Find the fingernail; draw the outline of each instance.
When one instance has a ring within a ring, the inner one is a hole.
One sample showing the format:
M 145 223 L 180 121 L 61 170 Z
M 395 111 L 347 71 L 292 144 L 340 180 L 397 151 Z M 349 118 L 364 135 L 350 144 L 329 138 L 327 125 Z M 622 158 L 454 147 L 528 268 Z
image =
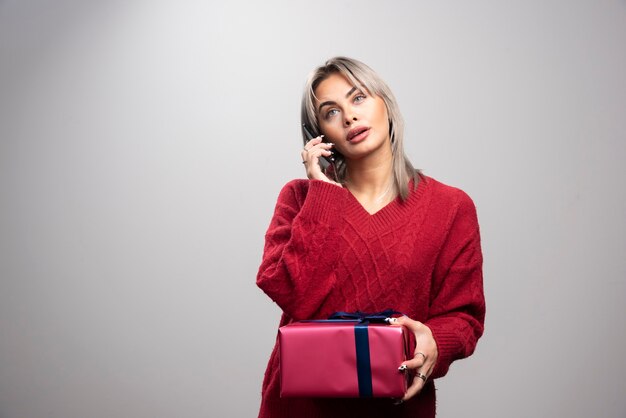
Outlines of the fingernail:
M 404 372 L 407 370 L 407 366 L 405 364 L 401 365 L 398 369 L 399 371 Z

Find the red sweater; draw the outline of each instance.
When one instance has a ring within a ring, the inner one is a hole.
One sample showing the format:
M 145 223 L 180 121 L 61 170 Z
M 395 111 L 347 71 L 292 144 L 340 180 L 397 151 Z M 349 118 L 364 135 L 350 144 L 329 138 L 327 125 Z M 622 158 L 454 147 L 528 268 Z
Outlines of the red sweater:
M 388 308 L 400 311 L 430 327 L 438 347 L 438 361 L 426 386 L 416 397 L 398 406 L 388 399 L 313 399 L 279 398 L 279 355 L 276 345 L 269 360 L 263 384 L 260 418 L 405 417 L 435 417 L 435 391 L 432 379 L 445 375 L 452 361 L 471 355 L 483 330 L 485 307 L 482 280 L 482 257 L 478 222 L 473 202 L 463 191 L 443 184 L 429 177 L 420 177 L 418 188 L 412 191 L 405 203 L 398 198 L 373 215 L 369 214 L 346 188 L 315 180 L 293 180 L 281 190 L 266 237 L 263 259 L 257 277 L 257 285 L 283 309 L 281 325 L 297 320 L 325 318 L 337 311 L 379 312 Z

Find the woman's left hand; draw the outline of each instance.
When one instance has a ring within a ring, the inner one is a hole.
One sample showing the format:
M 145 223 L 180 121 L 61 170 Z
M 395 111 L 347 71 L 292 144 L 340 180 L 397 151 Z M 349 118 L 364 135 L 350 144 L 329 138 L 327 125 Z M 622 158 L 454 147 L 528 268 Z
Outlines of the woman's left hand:
M 414 358 L 403 362 L 402 365 L 406 365 L 407 371 L 411 371 L 414 375 L 413 381 L 401 401 L 406 401 L 414 396 L 421 391 L 432 372 L 436 363 L 438 356 L 438 349 L 430 328 L 421 322 L 413 320 L 406 316 L 401 316 L 391 323 L 405 326 L 415 334 L 416 346 L 414 354 Z

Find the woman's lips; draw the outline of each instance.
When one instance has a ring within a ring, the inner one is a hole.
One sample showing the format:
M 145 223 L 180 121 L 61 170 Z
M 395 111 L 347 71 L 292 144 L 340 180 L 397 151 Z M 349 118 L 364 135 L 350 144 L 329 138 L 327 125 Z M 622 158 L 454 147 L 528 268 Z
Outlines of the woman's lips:
M 358 143 L 366 139 L 369 134 L 369 128 L 363 130 L 359 133 L 351 137 L 349 137 L 348 142 L 353 144 Z

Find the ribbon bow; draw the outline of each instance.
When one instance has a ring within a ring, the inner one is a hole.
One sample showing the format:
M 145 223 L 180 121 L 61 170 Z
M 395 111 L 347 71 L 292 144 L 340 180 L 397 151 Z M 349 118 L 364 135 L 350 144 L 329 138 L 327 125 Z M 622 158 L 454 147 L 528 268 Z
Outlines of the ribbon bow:
M 358 311 L 350 313 L 348 312 L 336 312 L 332 314 L 329 318 L 329 320 L 355 320 L 361 323 L 387 323 L 387 319 L 396 314 L 401 314 L 403 313 L 390 309 L 388 309 L 383 311 L 375 313 L 366 313 Z

